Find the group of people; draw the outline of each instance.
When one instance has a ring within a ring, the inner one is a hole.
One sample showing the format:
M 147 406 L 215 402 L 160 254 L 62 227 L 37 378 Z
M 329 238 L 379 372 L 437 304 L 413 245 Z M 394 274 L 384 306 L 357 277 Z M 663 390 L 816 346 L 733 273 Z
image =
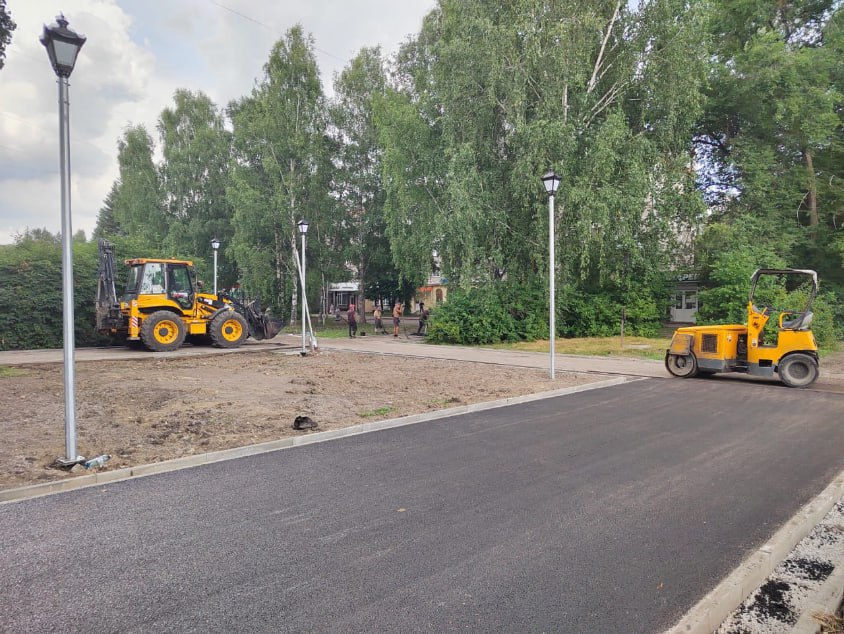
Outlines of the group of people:
M 354 303 L 350 303 L 347 312 L 347 320 L 350 338 L 356 337 L 357 329 L 357 308 Z M 397 301 L 392 310 L 393 330 L 393 336 L 398 338 L 401 319 L 403 315 L 403 304 Z M 374 327 L 376 334 L 386 334 L 382 320 L 382 312 L 380 307 L 376 306 L 373 312 Z M 426 331 L 427 322 L 429 315 L 429 311 L 425 308 L 424 303 L 420 303 L 419 324 L 417 334 L 424 334 Z

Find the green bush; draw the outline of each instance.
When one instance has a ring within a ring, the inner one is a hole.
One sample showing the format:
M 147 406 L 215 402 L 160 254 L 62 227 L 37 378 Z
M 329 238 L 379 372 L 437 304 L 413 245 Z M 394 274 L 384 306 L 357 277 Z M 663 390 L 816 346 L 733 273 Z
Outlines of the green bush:
M 482 344 L 517 340 L 514 321 L 498 300 L 498 296 L 494 287 L 486 287 L 465 292 L 454 292 L 449 295 L 449 301 L 436 309 L 432 316 L 428 334 L 430 341 L 442 343 Z
M 454 291 L 449 296 L 449 301 L 434 312 L 429 330 L 429 340 L 442 343 L 480 344 L 548 338 L 548 290 L 540 284 L 520 284 L 513 282 L 501 282 L 467 291 Z M 626 293 L 608 291 L 589 293 L 570 285 L 564 286 L 557 295 L 556 335 L 565 337 L 611 336 L 619 333 L 622 309 L 626 310 L 626 332 L 632 335 L 655 336 L 660 328 L 664 292 L 661 285 L 657 284 L 658 289 L 636 288 Z
M 0 247 L 0 318 L 0 350 L 59 348 L 63 346 L 63 304 L 61 239 L 44 231 L 36 230 L 20 236 L 15 244 Z M 73 265 L 74 335 L 76 346 L 88 346 L 103 343 L 96 331 L 94 306 L 97 272 L 97 244 L 78 237 L 73 240 L 74 261 Z
M 661 284 L 655 291 L 649 288 L 639 287 L 624 293 L 613 291 L 586 292 L 573 286 L 565 286 L 558 298 L 558 334 L 567 337 L 600 337 L 613 336 L 619 334 L 622 311 L 626 314 L 625 330 L 626 334 L 648 337 L 656 336 L 660 328 L 664 311 L 660 306 L 666 303 Z

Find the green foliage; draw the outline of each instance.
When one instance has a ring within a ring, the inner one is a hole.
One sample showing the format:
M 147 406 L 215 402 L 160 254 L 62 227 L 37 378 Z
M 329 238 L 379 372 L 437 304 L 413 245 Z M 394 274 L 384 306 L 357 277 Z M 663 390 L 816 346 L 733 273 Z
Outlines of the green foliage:
M 11 42 L 12 37 L 12 33 L 17 27 L 16 23 L 12 20 L 11 15 L 6 6 L 6 0 L 0 0 L 0 69 L 3 69 L 5 58 L 5 51 L 7 47 Z
M 120 176 L 110 202 L 113 217 L 107 224 L 118 226 L 119 235 L 129 235 L 137 237 L 150 249 L 160 248 L 163 244 L 168 231 L 167 219 L 163 211 L 162 195 L 158 171 L 153 161 L 154 144 L 150 135 L 142 125 L 127 127 L 122 138 L 118 143 L 118 159 Z
M 565 285 L 557 297 L 558 312 L 557 327 L 558 334 L 564 337 L 605 337 L 620 334 L 622 313 L 625 315 L 625 334 L 652 337 L 658 333 L 665 312 L 666 300 L 664 289 L 662 293 L 658 284 L 654 288 L 642 286 L 635 288 L 624 294 L 617 289 L 598 289 L 587 293 L 572 285 Z
M 433 311 L 427 337 L 433 342 L 442 343 L 475 344 L 483 344 L 517 340 L 515 324 L 515 320 L 501 303 L 495 288 L 490 286 L 468 291 L 455 291 L 449 294 L 449 301 Z
M 539 283 L 521 284 L 505 281 L 466 291 L 454 291 L 449 294 L 449 301 L 434 312 L 428 335 L 431 341 L 467 344 L 483 344 L 548 338 L 548 290 Z M 565 337 L 606 336 L 619 334 L 622 309 L 626 314 L 626 332 L 631 335 L 654 336 L 658 332 L 666 303 L 664 286 L 657 284 L 653 288 L 636 287 L 626 292 L 602 290 L 586 293 L 574 285 L 565 285 L 557 295 L 557 335 Z
M 220 288 L 227 288 L 239 280 L 235 258 L 226 257 L 226 251 L 231 247 L 233 232 L 231 224 L 232 211 L 226 197 L 231 150 L 231 135 L 224 127 L 223 116 L 207 95 L 180 89 L 174 93 L 174 107 L 165 109 L 160 115 L 158 129 L 162 145 L 163 162 L 159 170 L 165 211 L 168 221 L 168 233 L 163 243 L 170 256 L 194 260 L 198 274 L 206 279 L 213 279 L 213 250 L 209 242 L 215 237 L 221 241 L 222 249 L 218 256 L 218 276 Z
M 502 279 L 526 280 L 548 267 L 546 198 L 538 177 L 553 166 L 563 178 L 556 205 L 558 280 L 584 290 L 622 287 L 626 278 L 647 281 L 674 261 L 677 234 L 696 226 L 705 211 L 688 175 L 690 131 L 701 109 L 707 56 L 699 4 L 672 0 L 653 0 L 634 13 L 623 3 L 580 0 L 552 3 L 536 0 L 496 3 L 480 0 L 442 0 L 426 19 L 419 35 L 404 46 L 397 57 L 396 86 L 379 101 L 376 118 L 384 152 L 387 234 L 400 273 L 409 277 L 429 270 L 431 249 L 438 251 L 451 285 L 465 289 Z
M 755 218 L 742 218 L 733 223 L 714 223 L 708 226 L 698 245 L 698 260 L 704 279 L 708 280 L 708 286 L 702 288 L 699 294 L 700 307 L 697 316 L 698 323 L 745 323 L 747 318 L 746 303 L 749 292 L 749 280 L 754 271 L 760 268 L 785 268 L 789 265 L 780 253 L 789 244 L 780 234 L 765 240 L 759 237 L 765 233 Z M 804 268 L 795 264 L 794 268 Z
M 265 67 L 265 77 L 249 96 L 229 105 L 229 112 L 233 125 L 233 160 L 227 198 L 234 212 L 234 235 L 230 253 L 238 262 L 247 293 L 260 295 L 266 304 L 283 317 L 293 312 L 293 297 L 297 289 L 298 221 L 303 218 L 309 221 L 309 254 L 316 266 L 307 268 L 319 276 L 321 263 L 332 261 L 331 248 L 322 238 L 333 228 L 332 205 L 327 195 L 329 176 L 326 172 L 325 104 L 314 53 L 314 42 L 297 25 L 275 44 Z
M 709 29 L 712 34 L 712 71 L 705 114 L 699 121 L 697 142 L 704 171 L 701 184 L 710 193 L 715 223 L 753 220 L 756 228 L 752 245 L 757 252 L 765 249 L 798 268 L 815 268 L 828 287 L 840 293 L 844 288 L 840 211 L 844 202 L 842 155 L 842 106 L 844 102 L 844 75 L 840 61 L 844 52 L 842 5 L 832 0 L 786 0 L 774 3 L 751 0 L 716 0 L 710 3 Z M 725 311 L 706 309 L 708 316 Z
M 191 258 L 206 282 L 212 277 L 210 237 L 219 237 L 221 287 L 237 281 L 283 317 L 293 312 L 297 291 L 298 219 L 309 219 L 307 275 L 313 309 L 317 292 L 329 282 L 359 277 L 367 297 L 408 299 L 438 265 L 450 281 L 449 303 L 434 312 L 429 337 L 441 341 L 483 343 L 547 337 L 548 203 L 538 177 L 552 167 L 564 178 L 555 205 L 558 334 L 566 336 L 615 335 L 624 309 L 627 333 L 653 334 L 664 314 L 670 289 L 665 273 L 679 267 L 699 269 L 708 286 L 701 293 L 700 322 L 743 321 L 749 276 L 758 267 L 815 268 L 825 291 L 816 303 L 814 330 L 823 345 L 842 335 L 844 283 L 844 125 L 844 10 L 835 0 L 648 0 L 634 10 L 619 0 L 512 0 L 440 0 L 389 65 L 377 49 L 362 49 L 336 79 L 333 103 L 324 98 L 311 38 L 295 25 L 274 45 L 255 90 L 221 111 L 202 93 L 179 89 L 158 120 L 161 160 L 145 127 L 128 125 L 118 142 L 119 177 L 103 203 L 94 235 L 115 241 L 119 260 L 137 256 Z M 46 232 L 31 231 L 0 253 L 0 347 L 61 346 L 60 242 Z M 75 240 L 77 344 L 91 343 L 97 243 Z M 0 0 L 0 65 L 14 25 Z M 780 286 L 760 289 L 787 303 Z M 687 243 L 695 237 L 694 261 Z
M 334 186 L 344 221 L 335 225 L 331 234 L 338 242 L 338 254 L 343 256 L 342 264 L 352 263 L 362 289 L 369 289 L 374 285 L 380 291 L 391 283 L 390 277 L 395 277 L 390 260 L 389 244 L 385 237 L 384 192 L 381 180 L 381 153 L 375 121 L 375 102 L 384 92 L 387 80 L 380 50 L 363 48 L 335 80 L 334 85 L 336 98 L 329 112 L 334 131 L 336 154 L 333 161 L 337 168 L 334 180 Z
M 19 236 L 14 245 L 0 246 L 0 278 L 9 282 L 0 285 L 0 350 L 11 350 L 41 348 L 59 348 L 63 346 L 62 253 L 61 238 L 43 230 L 34 230 Z M 96 245 L 75 239 L 73 249 L 74 260 L 73 267 L 74 328 L 75 345 L 80 346 L 93 345 L 101 341 L 95 330 L 93 300 L 96 290 L 96 274 L 97 260 Z

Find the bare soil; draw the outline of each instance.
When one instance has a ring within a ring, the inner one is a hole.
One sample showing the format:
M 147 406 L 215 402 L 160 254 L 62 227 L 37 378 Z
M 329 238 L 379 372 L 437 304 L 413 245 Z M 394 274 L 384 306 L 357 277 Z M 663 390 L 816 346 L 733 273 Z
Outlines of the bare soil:
M 552 383 L 543 371 L 462 362 L 407 358 L 340 352 L 324 352 L 307 358 L 272 351 L 237 355 L 121 361 L 76 362 L 77 453 L 90 458 L 104 453 L 113 456 L 103 469 L 118 469 L 313 432 L 293 431 L 292 424 L 296 416 L 309 416 L 321 431 L 460 405 L 540 392 L 595 381 L 601 377 L 559 373 Z M 0 488 L 5 489 L 88 473 L 78 465 L 72 474 L 49 467 L 65 450 L 63 364 L 45 364 L 16 367 L 11 376 L 0 377 Z

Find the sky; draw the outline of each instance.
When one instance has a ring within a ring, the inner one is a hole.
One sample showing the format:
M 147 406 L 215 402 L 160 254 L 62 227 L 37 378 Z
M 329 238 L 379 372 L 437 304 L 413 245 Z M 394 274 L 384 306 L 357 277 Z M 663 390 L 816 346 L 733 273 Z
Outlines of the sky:
M 17 25 L 0 74 L 0 244 L 9 244 L 26 229 L 44 228 L 56 234 L 61 226 L 57 79 L 39 39 L 45 24 L 53 24 L 57 15 L 63 13 L 71 29 L 87 37 L 70 80 L 71 216 L 73 233 L 83 230 L 90 239 L 101 205 L 117 176 L 117 142 L 127 125 L 143 124 L 157 142 L 156 120 L 163 109 L 172 105 L 172 96 L 179 87 L 206 93 L 219 107 L 248 94 L 261 76 L 273 44 L 298 22 L 314 39 L 324 90 L 330 95 L 334 75 L 340 72 L 363 46 L 380 46 L 386 55 L 394 53 L 402 42 L 419 31 L 424 16 L 435 6 L 437 0 L 61 0 L 7 0 L 7 8 Z

